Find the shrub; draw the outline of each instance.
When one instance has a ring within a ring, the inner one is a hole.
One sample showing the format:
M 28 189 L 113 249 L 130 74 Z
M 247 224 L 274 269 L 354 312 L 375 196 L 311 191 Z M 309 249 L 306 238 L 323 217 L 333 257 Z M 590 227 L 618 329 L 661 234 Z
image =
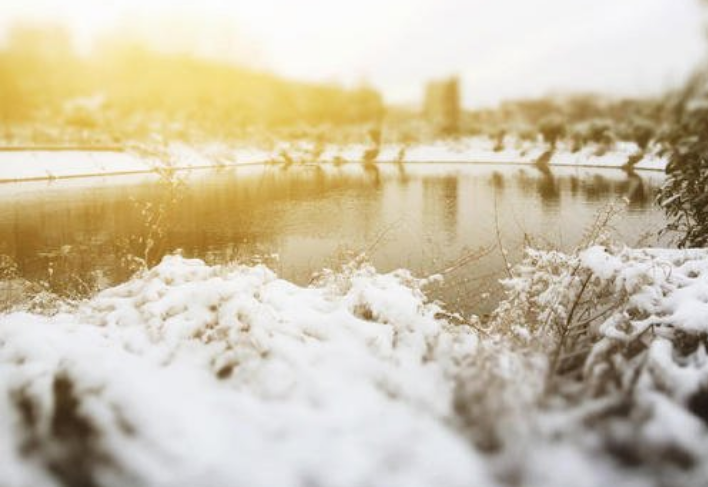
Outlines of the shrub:
M 706 247 L 708 243 L 708 103 L 700 98 L 703 91 L 699 88 L 706 84 L 696 80 L 688 88 L 675 109 L 676 117 L 672 128 L 664 141 L 668 147 L 669 162 L 666 169 L 667 178 L 659 197 L 659 202 L 664 209 L 669 220 L 666 230 L 678 232 L 678 244 L 682 247 Z

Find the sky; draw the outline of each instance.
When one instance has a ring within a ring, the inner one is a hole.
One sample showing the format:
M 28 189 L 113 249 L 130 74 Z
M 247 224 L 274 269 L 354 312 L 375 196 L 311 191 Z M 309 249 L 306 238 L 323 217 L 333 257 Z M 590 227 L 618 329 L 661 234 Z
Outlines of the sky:
M 698 0 L 278 0 L 103 0 L 3 0 L 0 4 L 0 31 L 18 19 L 63 22 L 71 27 L 80 46 L 85 47 L 104 32 L 138 36 L 159 47 L 224 58 L 299 79 L 355 85 L 365 82 L 381 90 L 388 102 L 410 104 L 419 103 L 427 80 L 456 75 L 461 79 L 465 106 L 491 106 L 505 99 L 573 92 L 592 92 L 623 96 L 655 95 L 682 82 L 703 58 L 705 43 Z

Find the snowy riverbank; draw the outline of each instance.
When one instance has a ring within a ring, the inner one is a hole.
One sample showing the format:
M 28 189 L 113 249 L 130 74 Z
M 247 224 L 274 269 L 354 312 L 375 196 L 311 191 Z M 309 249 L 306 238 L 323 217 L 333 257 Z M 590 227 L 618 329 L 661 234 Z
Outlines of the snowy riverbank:
M 313 286 L 304 288 L 288 283 L 263 266 L 210 267 L 199 261 L 169 256 L 155 269 L 52 317 L 20 312 L 0 317 L 0 482 L 3 487 L 71 485 L 130 486 L 258 485 L 269 486 L 563 486 L 648 485 L 701 486 L 708 474 L 708 360 L 706 352 L 708 325 L 708 251 L 641 250 L 592 248 L 576 255 L 531 251 L 506 284 L 507 295 L 484 332 L 474 318 L 466 326 L 425 300 L 424 283 L 403 271 L 382 275 L 367 266 L 350 266 L 339 272 L 325 272 Z
M 156 164 L 167 164 L 181 169 L 218 167 L 249 164 L 282 163 L 286 152 L 288 160 L 309 162 L 315 160 L 323 163 L 360 162 L 368 146 L 360 145 L 328 147 L 320 151 L 310 144 L 281 143 L 270 149 L 257 148 L 245 146 L 235 147 L 214 144 L 197 148 L 181 144 L 174 144 L 165 148 L 160 158 L 146 157 L 138 152 L 127 150 L 20 150 L 0 151 L 0 182 L 34 180 L 141 173 L 152 172 Z M 543 144 L 511 142 L 510 147 L 495 152 L 493 140 L 483 138 L 464 138 L 453 142 L 441 141 L 436 143 L 405 146 L 391 144 L 382 146 L 376 159 L 377 163 L 391 163 L 402 160 L 407 163 L 465 163 L 532 164 L 548 150 Z M 622 168 L 638 149 L 634 143 L 616 143 L 614 148 L 606 152 L 599 147 L 588 146 L 574 153 L 561 143 L 549 161 L 549 166 L 602 167 Z M 667 160 L 650 151 L 633 167 L 640 170 L 664 170 Z

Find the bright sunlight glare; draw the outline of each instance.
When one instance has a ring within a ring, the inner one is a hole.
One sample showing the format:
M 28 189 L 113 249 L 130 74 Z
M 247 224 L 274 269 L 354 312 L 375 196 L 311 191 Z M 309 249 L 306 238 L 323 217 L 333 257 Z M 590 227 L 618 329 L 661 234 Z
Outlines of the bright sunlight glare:
M 488 105 L 509 97 L 539 96 L 558 91 L 601 91 L 622 94 L 654 94 L 683 81 L 702 54 L 699 6 L 694 0 L 626 0 L 620 3 L 610 0 L 502 0 L 498 1 L 410 0 L 309 0 L 294 2 L 287 0 L 234 1 L 206 0 L 198 2 L 155 0 L 148 2 L 132 0 L 106 2 L 43 0 L 24 2 L 12 0 L 0 4 L 0 21 L 4 27 L 18 19 L 62 21 L 70 26 L 82 47 L 108 32 L 136 36 L 162 48 L 177 49 L 244 63 L 298 79 L 355 84 L 365 80 L 380 89 L 391 103 L 410 103 L 420 98 L 423 79 L 457 74 L 463 79 L 466 105 Z

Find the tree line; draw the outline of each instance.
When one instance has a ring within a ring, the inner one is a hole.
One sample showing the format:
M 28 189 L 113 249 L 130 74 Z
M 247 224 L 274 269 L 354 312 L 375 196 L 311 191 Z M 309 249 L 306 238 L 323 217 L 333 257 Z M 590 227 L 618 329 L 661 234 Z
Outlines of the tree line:
M 383 116 L 383 102 L 379 93 L 366 85 L 349 90 L 333 84 L 296 82 L 269 73 L 187 55 L 158 52 L 128 40 L 114 39 L 96 46 L 89 55 L 77 55 L 67 31 L 59 27 L 16 26 L 11 29 L 5 46 L 0 52 L 0 118 L 6 139 L 24 127 L 30 127 L 35 136 L 81 138 L 81 134 L 101 138 L 138 140 L 154 133 L 182 138 L 203 134 L 213 137 L 233 135 L 254 126 L 267 128 L 299 125 L 342 125 L 375 122 Z

